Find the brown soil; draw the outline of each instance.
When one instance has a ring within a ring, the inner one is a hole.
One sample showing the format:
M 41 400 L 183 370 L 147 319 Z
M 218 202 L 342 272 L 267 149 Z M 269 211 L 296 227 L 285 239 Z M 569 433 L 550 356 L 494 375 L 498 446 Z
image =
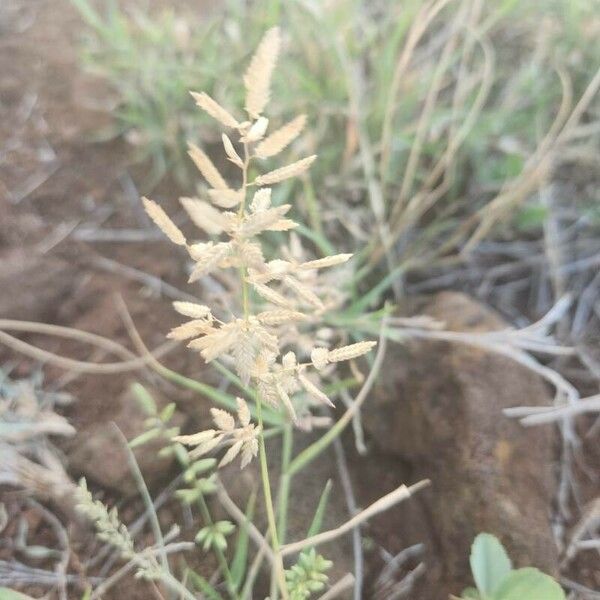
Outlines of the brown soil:
M 124 184 L 129 169 L 127 146 L 120 140 L 100 144 L 91 142 L 89 135 L 108 122 L 106 111 L 96 109 L 109 101 L 109 90 L 82 72 L 77 63 L 77 38 L 83 27 L 78 16 L 67 0 L 14 0 L 0 5 L 0 317 L 52 323 L 88 330 L 130 346 L 129 336 L 117 307 L 116 296 L 122 297 L 143 339 L 151 349 L 164 343 L 164 333 L 177 322 L 167 298 L 160 296 L 150 285 L 98 267 L 98 255 L 160 278 L 181 289 L 186 289 L 183 261 L 167 242 L 83 244 L 68 237 L 72 228 L 84 222 L 102 227 L 138 227 L 145 222 L 138 202 Z M 431 490 L 373 522 L 367 531 L 376 544 L 393 553 L 416 541 L 428 544 L 426 584 L 414 598 L 436 600 L 468 583 L 467 565 L 468 547 L 476 530 L 495 528 L 518 560 L 553 570 L 557 556 L 549 541 L 548 516 L 551 506 L 550 478 L 543 471 L 551 461 L 549 431 L 524 432 L 513 423 L 505 423 L 493 398 L 484 394 L 470 398 L 469 407 L 478 409 L 466 432 L 461 406 L 455 407 L 451 399 L 461 396 L 463 383 L 450 377 L 437 389 L 422 388 L 410 401 L 416 413 L 407 418 L 398 399 L 410 397 L 410 385 L 422 385 L 434 367 L 456 373 L 456 362 L 474 365 L 472 354 L 457 352 L 448 357 L 448 347 L 435 345 L 408 379 L 386 379 L 393 388 L 377 394 L 388 423 L 366 422 L 373 446 L 368 457 L 357 457 L 349 447 L 352 473 L 360 503 L 364 506 L 401 483 L 427 476 L 434 480 Z M 75 375 L 65 387 L 78 399 L 66 412 L 80 434 L 63 447 L 74 478 L 84 473 L 108 491 L 107 502 L 117 500 L 114 490 L 125 477 L 123 469 L 109 473 L 109 464 L 124 460 L 107 436 L 106 448 L 82 448 L 82 442 L 112 420 L 120 421 L 128 434 L 135 430 L 126 428 L 135 417 L 122 406 L 129 383 L 141 379 L 156 392 L 176 401 L 182 414 L 205 419 L 208 404 L 204 399 L 164 385 L 149 374 Z M 325 479 L 336 472 L 331 461 L 299 482 L 296 514 L 309 519 Z M 60 355 L 86 360 L 110 359 L 75 342 L 32 335 L 22 338 Z M 81 564 L 95 551 L 90 538 L 71 524 L 74 543 L 69 572 L 81 572 Z M 168 365 L 194 378 L 204 372 L 195 357 L 177 349 L 164 360 Z M 151 593 L 147 586 L 131 579 L 114 589 L 110 597 L 147 598 Z M 53 543 L 48 529 L 32 511 L 27 517 L 35 543 Z M 9 359 L 17 362 L 16 374 L 25 375 L 32 369 L 32 361 L 0 347 L 0 364 Z M 331 526 L 346 518 L 338 481 Z M 474 386 L 493 360 L 478 357 L 479 365 L 466 375 Z M 121 510 L 125 521 L 139 514 L 139 502 L 130 498 Z M 375 552 L 368 552 L 368 580 L 373 580 L 380 566 Z M 497 374 L 487 385 L 503 389 L 505 363 L 493 367 Z M 341 564 L 351 565 L 347 540 L 336 549 Z M 518 530 L 514 527 L 514 489 L 523 508 Z M 49 383 L 61 382 L 65 372 L 53 367 L 46 368 Z M 183 518 L 177 507 L 168 507 L 160 517 L 171 521 Z M 164 464 L 152 481 L 157 487 L 171 475 Z M 530 382 L 528 390 L 543 398 L 541 383 Z M 523 537 L 533 531 L 536 543 L 523 545 Z M 165 183 L 165 196 L 175 198 L 177 190 Z M 211 566 L 202 558 L 198 569 L 209 574 Z M 414 400 L 427 397 L 426 413 Z M 96 478 L 87 465 L 97 459 Z M 9 511 L 18 496 L 7 494 Z M 406 366 L 406 356 L 401 353 L 395 360 Z M 36 598 L 45 590 L 28 589 Z M 2 535 L 14 535 L 14 523 Z M 301 531 L 302 523 L 292 523 L 293 531 Z M 460 443 L 466 436 L 470 443 L 464 449 Z M 530 453 L 525 451 L 534 438 Z

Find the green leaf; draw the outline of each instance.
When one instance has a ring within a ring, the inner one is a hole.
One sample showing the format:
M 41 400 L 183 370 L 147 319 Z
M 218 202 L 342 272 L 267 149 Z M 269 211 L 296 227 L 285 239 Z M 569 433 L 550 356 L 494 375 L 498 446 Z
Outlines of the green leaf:
M 149 415 L 157 415 L 157 409 L 156 404 L 152 396 L 144 386 L 137 382 L 131 385 L 131 390 L 139 403 L 145 412 Z
M 172 418 L 175 411 L 176 405 L 175 403 L 170 403 L 164 407 L 159 416 L 160 420 L 164 423 L 166 423 Z
M 469 587 L 465 589 L 461 595 L 461 599 L 466 600 L 481 600 L 481 597 L 479 593 L 476 588 L 471 587 Z
M 332 486 L 331 480 L 328 480 L 320 497 L 316 511 L 306 537 L 310 537 L 320 532 L 325 511 Z
M 11 589 L 4 587 L 0 587 L 0 600 L 33 600 L 33 598 L 31 597 Z
M 494 600 L 565 600 L 565 595 L 560 585 L 551 577 L 534 568 L 529 567 L 516 570 L 509 573 L 497 590 L 492 599 Z
M 498 539 L 490 533 L 482 533 L 476 536 L 471 549 L 470 562 L 471 569 L 477 588 L 482 595 L 493 595 L 496 590 L 510 572 L 512 568 L 511 562 L 504 548 Z
M 152 429 L 141 434 L 129 442 L 129 448 L 135 448 L 139 446 L 143 445 L 155 438 L 161 433 L 159 429 Z

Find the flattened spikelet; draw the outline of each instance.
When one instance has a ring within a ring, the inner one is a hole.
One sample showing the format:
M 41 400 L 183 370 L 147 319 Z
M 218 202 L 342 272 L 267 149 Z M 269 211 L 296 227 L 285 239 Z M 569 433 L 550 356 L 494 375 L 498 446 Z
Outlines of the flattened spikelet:
M 334 407 L 334 405 L 324 392 L 323 392 L 305 376 L 302 373 L 298 374 L 298 379 L 304 388 L 312 397 L 329 406 Z
M 256 146 L 255 153 L 257 157 L 265 159 L 276 155 L 292 142 L 301 132 L 305 125 L 306 119 L 306 115 L 300 115 L 289 122 L 271 134 Z
M 200 335 L 209 333 L 212 329 L 212 325 L 209 321 L 202 319 L 199 319 L 190 321 L 172 329 L 167 336 L 169 338 L 181 341 L 190 339 Z
M 280 168 L 259 176 L 255 180 L 255 185 L 268 185 L 280 182 L 289 178 L 297 176 L 305 172 L 309 168 L 316 158 L 316 155 L 312 155 L 286 166 Z
M 315 260 L 306 262 L 299 265 L 299 269 L 304 270 L 308 270 L 326 268 L 336 266 L 344 263 L 348 261 L 352 256 L 352 254 L 338 254 L 334 255 Z
M 258 320 L 263 324 L 269 326 L 278 326 L 291 321 L 298 321 L 307 318 L 302 313 L 295 311 L 284 309 L 274 309 L 276 310 L 267 311 L 260 313 L 257 316 Z
M 207 155 L 198 147 L 192 143 L 188 143 L 188 153 L 206 180 L 214 189 L 221 190 L 228 189 L 228 185 Z
M 147 213 L 153 221 L 172 242 L 178 245 L 186 245 L 186 240 L 184 235 L 179 229 L 171 220 L 164 211 L 157 203 L 150 199 L 143 197 L 142 199 Z
M 230 113 L 207 94 L 204 92 L 199 93 L 195 92 L 190 92 L 195 100 L 197 105 L 201 108 L 208 114 L 225 126 L 232 128 L 236 128 L 240 125 Z
M 280 34 L 278 26 L 268 30 L 265 34 L 256 51 L 244 76 L 244 83 L 246 90 L 246 95 L 245 108 L 249 115 L 254 119 L 259 117 L 270 98 L 270 86 L 272 74 L 278 56 L 280 45 Z
M 240 424 L 245 427 L 249 425 L 251 418 L 250 411 L 246 402 L 240 397 L 236 397 L 236 401 L 238 409 L 237 411 Z
M 211 311 L 209 307 L 204 305 L 198 304 L 192 302 L 176 301 L 173 304 L 174 308 L 178 313 L 191 318 L 196 319 L 201 319 L 208 316 Z
M 319 309 L 325 308 L 322 302 L 312 290 L 293 277 L 287 275 L 283 280 L 286 285 L 291 289 L 303 300 L 307 303 Z
M 322 348 L 318 347 L 313 349 L 311 353 L 311 361 L 314 367 L 318 370 L 322 370 L 327 366 L 328 362 L 328 351 L 326 348 Z
M 243 440 L 239 440 L 232 445 L 225 454 L 220 462 L 218 466 L 220 468 L 228 464 L 233 461 L 240 452 L 244 443 Z
M 327 357 L 329 362 L 336 362 L 348 360 L 358 357 L 365 354 L 371 350 L 377 343 L 376 341 L 365 341 L 349 345 L 329 351 Z
M 227 224 L 221 212 L 216 209 L 206 201 L 196 198 L 181 197 L 180 202 L 195 225 L 210 235 L 218 235 L 223 232 Z
M 265 285 L 253 282 L 252 281 L 253 286 L 259 295 L 269 302 L 284 307 L 290 307 L 290 302 L 286 298 L 277 292 Z
M 226 153 L 230 161 L 234 163 L 237 166 L 242 169 L 244 168 L 244 164 L 241 158 L 235 149 L 231 141 L 227 135 L 223 133 L 222 136 L 222 140 L 224 147 Z
M 222 431 L 228 432 L 233 430 L 235 427 L 235 422 L 233 416 L 224 410 L 212 407 L 210 410 L 213 420 L 218 428 Z
M 280 206 L 257 212 L 249 216 L 242 225 L 239 230 L 239 234 L 244 237 L 251 237 L 256 235 L 265 230 L 271 230 L 274 225 L 280 221 L 282 216 L 286 214 L 290 209 L 292 205 L 286 204 Z
M 269 209 L 271 206 L 271 196 L 272 192 L 271 188 L 264 188 L 256 191 L 253 197 L 252 201 L 250 205 L 250 210 L 253 212 L 260 212 Z
M 182 444 L 189 445 L 198 445 L 212 439 L 217 433 L 215 429 L 210 429 L 195 434 L 189 435 L 177 436 L 173 438 L 173 440 Z
M 240 204 L 243 197 L 243 193 L 241 190 L 223 189 L 210 189 L 208 193 L 212 203 L 223 208 L 232 208 Z

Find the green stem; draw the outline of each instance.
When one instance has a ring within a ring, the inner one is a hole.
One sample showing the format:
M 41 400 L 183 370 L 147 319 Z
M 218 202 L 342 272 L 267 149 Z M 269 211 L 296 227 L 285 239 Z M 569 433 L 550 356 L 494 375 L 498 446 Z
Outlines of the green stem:
M 282 460 L 280 480 L 278 495 L 278 504 L 277 511 L 279 540 L 281 544 L 285 543 L 287 524 L 288 503 L 289 497 L 291 478 L 288 471 L 293 449 L 293 436 L 292 425 L 288 423 L 284 427 L 282 433 Z
M 259 431 L 259 457 L 262 483 L 268 522 L 271 535 L 271 543 L 273 551 L 275 555 L 276 565 L 275 564 L 276 575 L 283 599 L 287 600 L 288 596 L 282 559 L 279 550 L 280 548 L 278 536 L 269 477 L 265 445 L 263 433 L 262 404 L 259 394 L 257 397 L 257 411 Z

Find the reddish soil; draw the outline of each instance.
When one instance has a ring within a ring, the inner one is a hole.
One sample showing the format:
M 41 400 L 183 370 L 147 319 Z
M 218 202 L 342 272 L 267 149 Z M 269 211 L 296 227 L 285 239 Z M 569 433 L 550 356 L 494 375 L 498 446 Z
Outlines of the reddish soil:
M 129 164 L 129 150 L 123 141 L 92 143 L 91 134 L 108 122 L 106 110 L 97 109 L 109 103 L 110 93 L 101 83 L 83 73 L 77 61 L 77 39 L 83 27 L 79 17 L 67 0 L 14 0 L 0 5 L 0 318 L 22 319 L 74 327 L 110 338 L 131 347 L 130 338 L 117 307 L 116 298 L 122 297 L 142 338 L 151 349 L 164 343 L 164 334 L 178 321 L 167 299 L 148 284 L 124 275 L 119 270 L 99 268 L 99 256 L 152 275 L 186 292 L 184 261 L 168 242 L 120 243 L 86 243 L 74 240 L 70 232 L 81 224 L 102 228 L 139 228 L 147 224 L 129 176 L 143 178 L 143 169 Z M 208 406 L 202 398 L 166 387 L 146 373 L 125 373 L 109 375 L 79 375 L 65 386 L 78 399 L 66 412 L 76 429 L 86 432 L 93 424 L 109 422 L 121 408 L 123 393 L 132 381 L 140 378 L 168 393 L 186 414 L 201 415 Z M 422 477 L 424 469 L 415 467 L 416 459 L 376 449 L 369 459 L 352 456 L 352 469 L 360 502 L 366 504 L 398 484 L 402 477 Z M 399 551 L 405 544 L 419 541 L 410 528 L 395 532 L 390 525 L 400 528 L 407 513 L 402 507 L 389 520 L 378 519 L 368 533 L 390 551 Z M 57 354 L 84 360 L 113 360 L 80 344 L 62 339 L 30 335 L 21 338 Z M 69 570 L 75 574 L 95 550 L 90 539 L 72 524 L 73 550 Z M 197 359 L 186 351 L 174 350 L 164 362 L 191 377 L 203 371 Z M 130 580 L 114 589 L 112 597 L 148 598 L 152 590 L 137 581 Z M 53 543 L 48 529 L 33 509 L 26 514 L 36 544 Z M 0 346 L 0 362 L 17 361 L 16 375 L 27 375 L 36 363 Z M 139 513 L 140 506 L 133 498 L 121 509 L 125 521 Z M 177 187 L 165 182 L 157 193 L 163 198 L 177 198 Z M 46 368 L 49 384 L 61 382 L 65 372 L 54 367 Z M 461 564 L 458 577 L 443 580 L 465 584 L 466 565 Z M 13 492 L 7 495 L 9 515 L 19 497 Z M 381 565 L 369 558 L 372 571 L 367 574 L 371 581 Z M 173 520 L 176 507 L 168 507 L 160 517 Z M 2 535 L 11 537 L 15 531 L 13 522 Z M 458 544 L 462 549 L 469 537 L 464 533 Z M 44 590 L 28 589 L 33 596 L 40 596 Z M 118 499 L 110 492 L 105 497 L 109 503 Z M 209 564 L 201 564 L 199 570 L 210 572 Z M 156 483 L 170 479 L 167 472 Z M 433 600 L 434 594 L 417 597 Z M 63 446 L 68 456 L 72 445 Z

